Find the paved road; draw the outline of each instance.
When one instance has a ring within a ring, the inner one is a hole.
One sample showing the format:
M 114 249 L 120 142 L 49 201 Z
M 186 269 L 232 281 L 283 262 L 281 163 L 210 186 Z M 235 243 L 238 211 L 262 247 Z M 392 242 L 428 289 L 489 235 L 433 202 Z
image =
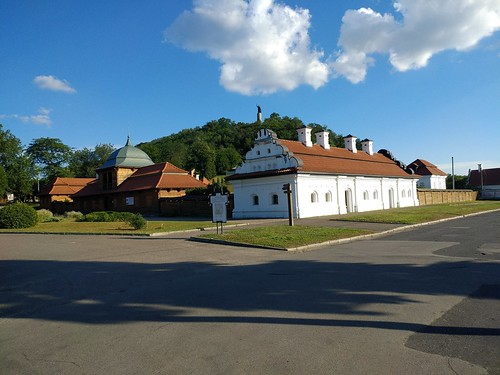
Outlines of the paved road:
M 136 238 L 99 236 L 0 235 L 0 374 L 375 374 L 487 374 L 499 374 L 500 342 L 500 265 L 498 261 L 500 212 L 452 221 L 377 239 L 327 247 L 304 253 L 296 253 L 195 243 L 178 234 L 162 238 Z

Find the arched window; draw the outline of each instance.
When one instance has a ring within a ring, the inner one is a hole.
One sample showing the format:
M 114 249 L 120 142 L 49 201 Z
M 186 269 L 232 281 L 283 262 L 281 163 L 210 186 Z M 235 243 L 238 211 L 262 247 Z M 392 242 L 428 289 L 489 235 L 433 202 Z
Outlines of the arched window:
M 373 198 L 374 200 L 378 200 L 378 190 L 375 190 L 373 193 Z
M 256 155 L 260 155 L 260 151 L 258 149 L 256 153 L 258 154 Z
M 411 190 L 409 188 L 408 193 L 408 197 L 411 198 L 412 196 Z
M 253 195 L 252 197 L 253 205 L 259 205 L 259 199 L 258 195 Z
M 402 190 L 402 198 L 405 198 L 406 196 L 406 191 L 404 190 Z
M 332 200 L 332 194 L 329 190 L 327 193 L 326 191 L 325 197 L 325 201 L 327 202 L 331 202 Z
M 318 195 L 316 191 L 315 191 L 311 193 L 311 202 L 313 203 L 317 203 L 318 201 Z
M 278 205 L 279 203 L 279 198 L 277 194 L 273 194 L 272 197 L 272 204 L 274 205 Z
M 363 199 L 365 200 L 369 200 L 369 195 L 368 191 L 364 191 L 363 194 Z

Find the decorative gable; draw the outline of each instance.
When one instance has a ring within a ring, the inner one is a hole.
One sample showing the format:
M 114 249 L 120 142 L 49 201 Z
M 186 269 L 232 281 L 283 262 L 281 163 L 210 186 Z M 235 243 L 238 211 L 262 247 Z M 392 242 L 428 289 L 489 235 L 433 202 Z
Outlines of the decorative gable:
M 302 161 L 293 155 L 286 146 L 282 145 L 276 134 L 272 130 L 266 129 L 260 129 L 254 141 L 254 145 L 251 150 L 247 152 L 244 162 L 235 170 L 236 174 L 243 174 L 257 172 L 294 168 L 297 168 L 302 165 Z

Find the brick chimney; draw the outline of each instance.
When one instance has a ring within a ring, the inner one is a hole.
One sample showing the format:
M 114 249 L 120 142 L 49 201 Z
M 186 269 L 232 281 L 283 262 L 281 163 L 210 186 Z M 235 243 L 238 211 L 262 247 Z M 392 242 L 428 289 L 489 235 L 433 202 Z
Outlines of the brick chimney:
M 362 150 L 367 153 L 367 154 L 372 155 L 374 154 L 373 149 L 373 141 L 368 139 L 365 139 L 361 141 L 362 146 Z
M 357 153 L 356 143 L 357 137 L 354 136 L 350 134 L 344 137 L 345 147 L 348 150 L 354 153 Z
M 312 147 L 311 134 L 312 129 L 306 126 L 300 127 L 302 128 L 297 129 L 299 142 L 303 143 L 306 147 Z
M 318 146 L 319 145 L 325 149 L 330 149 L 329 138 L 329 132 L 327 131 L 320 131 L 322 132 L 315 133 L 317 142 Z

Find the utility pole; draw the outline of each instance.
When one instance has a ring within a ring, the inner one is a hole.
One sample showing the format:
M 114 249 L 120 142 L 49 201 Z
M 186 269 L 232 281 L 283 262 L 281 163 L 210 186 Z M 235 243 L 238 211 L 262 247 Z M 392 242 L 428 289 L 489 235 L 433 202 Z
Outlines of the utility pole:
M 452 156 L 452 189 L 455 190 L 455 181 L 454 164 L 454 159 Z
M 294 225 L 293 214 L 292 199 L 292 195 L 291 184 L 289 183 L 283 185 L 282 189 L 287 196 L 288 206 L 288 212 L 289 222 L 289 226 L 293 226 Z

